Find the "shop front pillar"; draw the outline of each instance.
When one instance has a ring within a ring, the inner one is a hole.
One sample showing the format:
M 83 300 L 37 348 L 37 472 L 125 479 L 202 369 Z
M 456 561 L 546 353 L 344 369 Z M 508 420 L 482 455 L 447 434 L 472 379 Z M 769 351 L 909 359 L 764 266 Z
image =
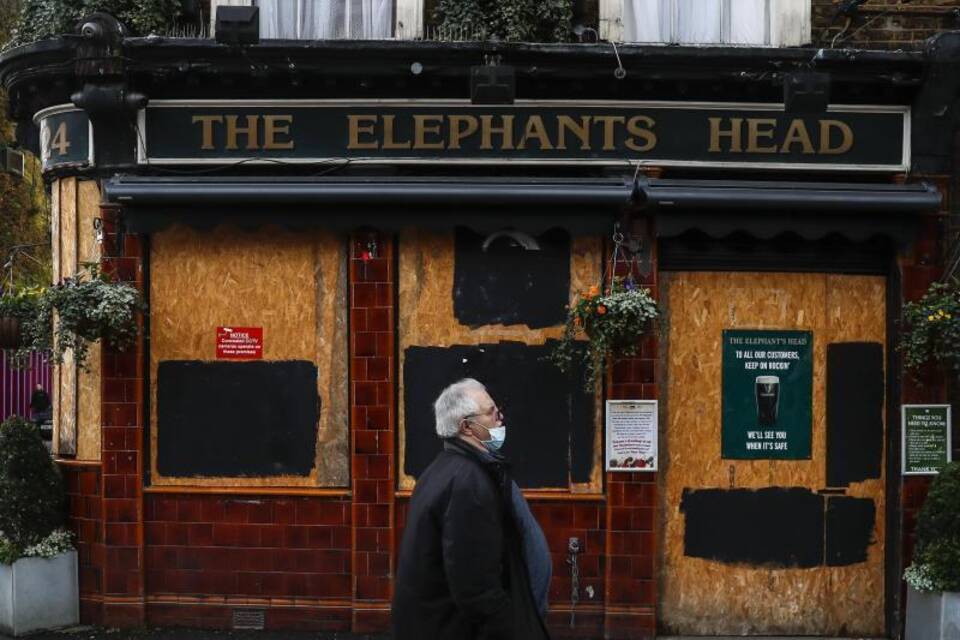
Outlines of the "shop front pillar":
M 396 424 L 394 391 L 396 374 L 395 349 L 394 344 L 396 276 L 393 238 L 379 233 L 359 233 L 352 236 L 350 244 L 350 382 L 352 454 L 351 460 L 353 543 L 352 555 L 353 579 L 353 609 L 352 630 L 356 633 L 382 632 L 389 628 L 394 558 L 394 448 Z
M 143 339 L 134 347 L 122 353 L 104 345 L 102 355 L 103 370 L 101 459 L 102 463 L 102 505 L 104 552 L 102 584 L 103 592 L 103 625 L 110 627 L 135 627 L 145 625 L 145 580 L 142 483 L 144 415 L 142 393 Z M 143 292 L 143 277 L 139 236 L 124 234 L 118 221 L 119 207 L 101 206 L 104 236 L 101 266 L 105 274 L 133 285 Z
M 606 523 L 604 639 L 653 638 L 656 634 L 655 608 L 657 596 L 656 541 L 658 472 L 606 472 L 607 496 Z M 659 344 L 655 333 L 643 338 L 639 353 L 634 357 L 620 359 L 613 364 L 608 382 L 608 399 L 629 399 L 658 400 Z M 649 248 L 649 270 L 644 273 L 633 272 L 633 276 L 643 286 L 650 288 L 652 296 L 657 299 L 657 272 L 656 249 L 649 221 L 641 219 L 633 223 L 632 235 Z M 628 264 L 616 264 L 613 275 L 626 276 Z

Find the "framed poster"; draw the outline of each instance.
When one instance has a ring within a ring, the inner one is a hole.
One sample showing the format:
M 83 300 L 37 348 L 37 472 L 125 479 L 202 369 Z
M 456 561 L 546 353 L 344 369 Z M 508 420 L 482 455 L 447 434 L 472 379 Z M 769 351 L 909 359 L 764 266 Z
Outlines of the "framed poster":
M 809 459 L 811 455 L 812 422 L 813 336 L 811 331 L 781 330 L 723 330 L 722 335 L 722 416 L 721 439 L 722 459 Z
M 658 471 L 658 402 L 654 400 L 606 400 L 606 471 Z
M 902 405 L 902 423 L 901 427 L 902 441 L 902 475 L 919 475 L 938 474 L 943 467 L 951 461 L 952 455 L 951 430 L 951 404 L 931 404 L 929 405 Z

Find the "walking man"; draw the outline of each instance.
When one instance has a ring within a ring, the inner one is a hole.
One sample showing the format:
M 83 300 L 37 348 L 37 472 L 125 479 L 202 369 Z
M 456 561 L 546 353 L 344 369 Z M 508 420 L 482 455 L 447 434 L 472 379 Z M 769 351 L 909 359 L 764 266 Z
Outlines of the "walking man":
M 445 388 L 434 403 L 437 435 L 443 439 L 443 450 L 419 477 L 410 504 L 399 555 L 392 615 L 395 640 L 472 640 L 543 640 L 549 638 L 544 622 L 547 606 L 547 593 L 553 568 L 544 535 L 516 484 L 510 478 L 509 467 L 498 450 L 507 436 L 503 416 L 483 385 L 474 379 L 464 379 Z

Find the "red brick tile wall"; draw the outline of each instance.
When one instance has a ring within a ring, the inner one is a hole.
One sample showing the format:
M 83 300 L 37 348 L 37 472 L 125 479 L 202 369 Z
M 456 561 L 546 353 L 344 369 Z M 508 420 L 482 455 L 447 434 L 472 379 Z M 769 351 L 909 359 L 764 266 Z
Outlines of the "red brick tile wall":
M 68 512 L 67 525 L 74 534 L 78 556 L 80 603 L 80 621 L 84 624 L 100 624 L 102 620 L 102 607 L 103 597 L 102 580 L 104 565 L 104 540 L 102 523 L 101 476 L 101 467 L 99 463 L 83 463 L 71 461 L 61 461 L 60 467 L 66 488 L 68 501 Z
M 607 550 L 605 559 L 606 587 L 605 638 L 646 638 L 654 636 L 656 629 L 655 608 L 657 596 L 656 565 L 657 542 L 655 524 L 659 515 L 656 510 L 658 473 L 650 472 L 607 472 L 606 476 L 607 496 L 606 520 L 603 524 L 607 534 Z M 608 393 L 609 399 L 658 399 L 658 342 L 654 334 L 643 338 L 638 356 L 619 360 L 612 367 Z M 653 296 L 657 297 L 656 254 L 648 221 L 639 220 L 634 223 L 633 234 L 651 246 L 649 273 L 643 274 L 633 265 L 617 264 L 615 270 L 617 276 L 626 276 L 631 268 L 637 281 L 650 288 Z
M 145 498 L 146 587 L 148 595 L 148 620 L 152 624 L 230 628 L 233 608 L 246 606 L 265 609 L 268 627 L 322 631 L 347 631 L 350 625 L 348 616 L 352 591 L 351 503 L 348 496 L 299 496 L 150 493 Z
M 121 353 L 106 345 L 102 346 L 102 431 L 101 442 L 104 561 L 102 576 L 103 601 L 103 623 L 109 626 L 137 626 L 145 623 L 142 488 L 143 415 L 142 390 L 142 354 L 139 342 L 135 349 Z M 138 236 L 118 234 L 118 208 L 105 204 L 101 209 L 105 235 L 101 265 L 104 273 L 142 289 L 141 246 Z
M 394 353 L 396 281 L 393 238 L 382 234 L 357 234 L 352 238 L 350 254 L 350 339 L 351 369 L 350 382 L 352 447 L 351 470 L 353 492 L 351 509 L 354 526 L 353 551 L 353 631 L 359 633 L 383 631 L 389 628 L 389 607 L 392 596 L 392 581 L 394 558 L 394 517 L 395 357 Z
M 846 47 L 872 49 L 920 49 L 926 39 L 938 33 L 960 27 L 960 22 L 953 10 L 958 8 L 942 0 L 913 0 L 907 4 L 900 0 L 869 0 L 859 11 L 861 19 L 851 25 L 836 42 L 836 47 Z M 814 44 L 828 46 L 843 29 L 845 20 L 841 17 L 835 18 L 841 0 L 812 0 L 812 37 Z

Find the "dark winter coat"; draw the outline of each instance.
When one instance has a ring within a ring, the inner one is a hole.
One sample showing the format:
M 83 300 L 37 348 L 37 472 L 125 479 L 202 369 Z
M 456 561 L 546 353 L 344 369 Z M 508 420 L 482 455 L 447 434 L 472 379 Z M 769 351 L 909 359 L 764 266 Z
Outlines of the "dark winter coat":
M 447 440 L 443 450 L 418 479 L 410 504 L 400 548 L 392 615 L 395 640 L 546 640 L 549 636 L 533 599 L 510 496 L 511 480 L 507 464 L 481 455 L 467 444 L 456 440 Z

